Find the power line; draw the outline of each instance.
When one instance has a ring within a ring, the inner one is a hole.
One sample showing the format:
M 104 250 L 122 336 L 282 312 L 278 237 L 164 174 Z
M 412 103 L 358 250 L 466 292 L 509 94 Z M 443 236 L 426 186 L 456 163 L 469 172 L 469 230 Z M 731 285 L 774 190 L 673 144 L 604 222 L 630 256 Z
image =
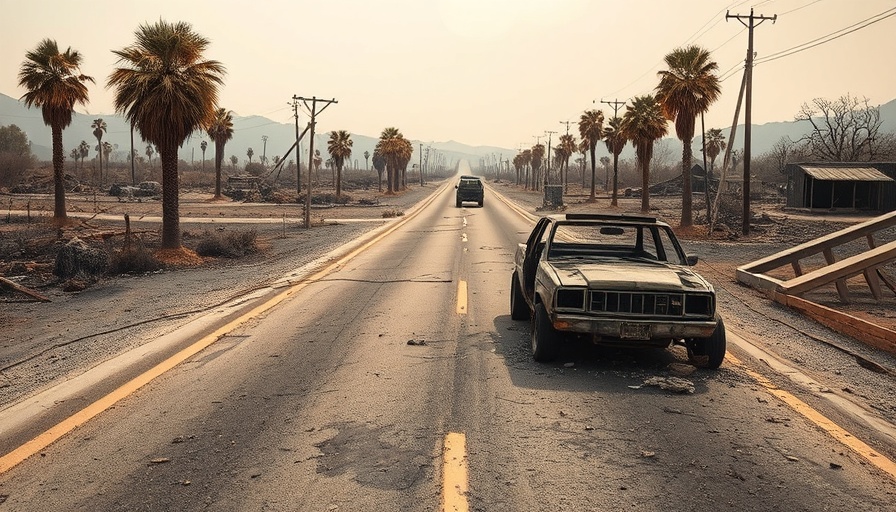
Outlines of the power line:
M 779 52 L 777 52 L 762 58 L 756 59 L 755 64 L 759 64 L 769 62 L 807 50 L 821 45 L 857 31 L 896 15 L 896 7 L 877 14 L 871 17 L 844 28 L 830 33 L 826 35 Z

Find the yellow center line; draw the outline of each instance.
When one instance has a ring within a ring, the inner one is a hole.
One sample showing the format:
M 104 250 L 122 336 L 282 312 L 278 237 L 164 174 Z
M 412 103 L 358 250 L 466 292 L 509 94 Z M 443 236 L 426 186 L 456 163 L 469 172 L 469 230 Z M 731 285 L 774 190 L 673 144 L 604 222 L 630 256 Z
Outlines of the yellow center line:
M 467 313 L 467 282 L 463 280 L 458 281 L 457 302 L 457 306 L 456 310 L 457 314 L 462 315 Z
M 468 486 L 468 480 L 465 441 L 465 435 L 461 433 L 448 433 L 444 439 L 443 462 L 442 512 L 468 512 L 469 508 L 467 500 Z
M 759 384 L 765 388 L 768 393 L 774 396 L 839 442 L 844 445 L 879 469 L 883 471 L 896 481 L 896 464 L 885 456 L 869 446 L 792 394 L 779 388 L 766 377 L 748 368 L 728 351 L 726 358 L 730 363 L 738 367 Z
M 438 194 L 434 193 L 406 216 L 369 240 L 340 257 L 313 275 L 301 282 L 291 285 L 271 298 L 180 351 L 96 401 L 15 449 L 0 457 L 0 475 L 6 472 L 31 456 L 39 452 L 77 427 L 85 423 L 153 380 L 217 341 L 222 337 L 248 321 L 266 312 L 306 287 L 346 264 L 351 260 L 392 233 L 418 215 Z

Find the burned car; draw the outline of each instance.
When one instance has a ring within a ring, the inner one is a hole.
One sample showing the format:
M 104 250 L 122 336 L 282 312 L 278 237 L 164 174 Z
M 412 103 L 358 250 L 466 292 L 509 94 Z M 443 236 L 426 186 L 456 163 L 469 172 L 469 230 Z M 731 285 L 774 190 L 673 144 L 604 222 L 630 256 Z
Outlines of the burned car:
M 531 320 L 531 349 L 535 361 L 555 360 L 561 343 L 571 337 L 585 337 L 598 344 L 639 347 L 668 347 L 674 344 L 683 344 L 693 365 L 717 369 L 725 357 L 726 341 L 724 324 L 716 309 L 716 298 L 713 286 L 690 267 L 697 262 L 696 256 L 686 256 L 669 225 L 654 218 L 638 216 L 571 213 L 547 216 L 540 219 L 526 241 L 517 248 L 511 283 L 511 317 L 515 320 Z

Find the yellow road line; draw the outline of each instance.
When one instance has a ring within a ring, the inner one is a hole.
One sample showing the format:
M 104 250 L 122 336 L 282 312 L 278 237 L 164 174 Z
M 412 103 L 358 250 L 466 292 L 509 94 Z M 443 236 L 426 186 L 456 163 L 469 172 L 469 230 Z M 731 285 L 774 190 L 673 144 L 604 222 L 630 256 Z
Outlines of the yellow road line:
M 244 323 L 258 316 L 279 304 L 305 287 L 337 269 L 393 232 L 413 218 L 435 199 L 438 193 L 434 193 L 417 208 L 380 234 L 350 252 L 303 281 L 287 288 L 270 299 L 214 331 L 96 401 L 15 449 L 0 458 L 0 474 L 4 473 L 31 456 L 39 452 L 77 427 L 88 421 L 172 368 L 201 351 Z
M 468 480 L 465 441 L 465 435 L 461 433 L 448 433 L 444 439 L 443 462 L 442 512 L 468 512 L 469 508 L 466 496 L 468 492 Z
M 463 315 L 467 313 L 467 282 L 463 280 L 458 281 L 457 302 L 457 306 L 456 310 L 457 314 Z
M 783 402 L 792 409 L 826 432 L 837 441 L 844 445 L 879 469 L 890 475 L 896 481 L 896 464 L 885 456 L 869 446 L 792 394 L 779 388 L 765 376 L 749 369 L 738 359 L 729 352 L 725 355 L 727 360 L 742 370 L 754 380 L 765 388 L 767 392 Z

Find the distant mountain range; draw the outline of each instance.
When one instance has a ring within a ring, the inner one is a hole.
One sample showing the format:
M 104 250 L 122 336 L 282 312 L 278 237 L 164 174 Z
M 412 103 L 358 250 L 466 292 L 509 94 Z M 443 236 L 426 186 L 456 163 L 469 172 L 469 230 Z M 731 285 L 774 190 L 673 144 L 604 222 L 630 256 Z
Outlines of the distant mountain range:
M 230 155 L 236 155 L 242 165 L 248 161 L 247 151 L 250 146 L 254 152 L 253 161 L 258 162 L 263 153 L 272 161 L 274 156 L 283 156 L 295 141 L 295 126 L 291 123 L 280 123 L 261 116 L 236 117 L 234 119 L 234 137 L 227 143 L 225 161 L 229 165 Z M 101 118 L 107 123 L 107 131 L 102 140 L 118 146 L 112 156 L 112 160 L 125 161 L 130 145 L 130 129 L 123 117 L 112 114 L 84 114 L 76 113 L 73 122 L 62 134 L 66 155 L 83 140 L 90 144 L 92 157 L 96 141 L 90 126 L 94 119 Z M 41 160 L 51 160 L 51 129 L 44 124 L 39 109 L 27 109 L 22 102 L 0 93 L 0 126 L 15 124 L 26 133 L 32 144 L 32 153 Z M 488 146 L 472 146 L 452 141 L 432 143 L 412 140 L 414 152 L 412 163 L 418 162 L 418 150 L 421 144 L 432 147 L 444 155 L 446 164 L 451 165 L 459 159 L 467 159 L 474 168 L 482 157 L 492 156 L 511 160 L 517 149 Z M 790 122 L 754 123 L 752 132 L 753 155 L 762 155 L 784 136 L 797 140 L 809 131 L 808 122 Z M 180 148 L 179 157 L 185 161 L 202 161 L 201 140 L 209 141 L 205 157 L 211 162 L 214 157 L 214 145 L 204 133 L 196 133 Z M 366 150 L 372 155 L 378 137 L 352 133 L 353 145 L 352 159 L 362 169 L 365 165 L 363 154 Z M 896 99 L 880 106 L 883 132 L 896 132 Z M 315 145 L 326 160 L 326 144 L 328 133 L 315 134 Z M 739 124 L 733 147 L 740 148 L 743 144 L 744 126 Z M 145 156 L 146 143 L 135 133 L 135 146 L 140 156 Z M 307 139 L 304 139 L 302 161 L 307 160 Z M 621 157 L 632 158 L 633 152 L 630 145 Z M 598 145 L 598 156 L 607 155 L 605 147 Z M 699 136 L 694 141 L 695 155 L 699 149 Z M 266 148 L 261 136 L 268 136 Z M 720 127 L 727 134 L 730 127 Z M 294 151 L 288 159 L 295 159 Z

